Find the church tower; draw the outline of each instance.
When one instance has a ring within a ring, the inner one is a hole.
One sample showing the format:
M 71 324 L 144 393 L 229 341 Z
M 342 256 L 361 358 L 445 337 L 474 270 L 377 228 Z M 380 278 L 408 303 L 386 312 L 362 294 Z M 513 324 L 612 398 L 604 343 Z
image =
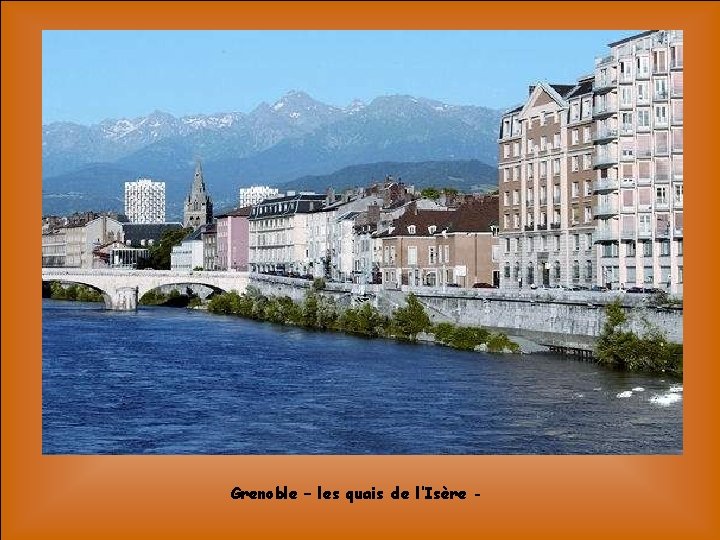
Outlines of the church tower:
M 193 229 L 197 229 L 203 225 L 212 223 L 213 215 L 213 210 L 212 201 L 207 192 L 203 177 L 201 165 L 199 160 L 197 160 L 193 182 L 190 194 L 186 198 L 185 203 L 183 225 L 185 227 L 193 227 Z

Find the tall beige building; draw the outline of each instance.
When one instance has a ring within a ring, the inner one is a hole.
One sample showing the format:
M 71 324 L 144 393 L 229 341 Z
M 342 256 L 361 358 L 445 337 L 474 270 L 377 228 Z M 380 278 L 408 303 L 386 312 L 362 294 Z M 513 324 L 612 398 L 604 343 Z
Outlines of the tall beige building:
M 595 158 L 597 205 L 595 211 L 598 221 L 595 237 L 598 247 L 598 263 L 599 283 L 610 284 L 613 288 L 639 286 L 666 289 L 674 293 L 681 293 L 683 281 L 683 35 L 681 31 L 650 31 L 610 44 L 610 54 L 595 61 L 594 110 L 596 154 Z
M 596 280 L 596 265 L 592 232 L 594 228 L 593 201 L 592 76 L 588 76 L 571 85 L 551 85 L 543 81 L 531 87 L 527 101 L 521 106 L 506 113 L 502 118 L 499 141 L 500 271 L 501 288 L 514 288 L 536 286 L 591 286 Z

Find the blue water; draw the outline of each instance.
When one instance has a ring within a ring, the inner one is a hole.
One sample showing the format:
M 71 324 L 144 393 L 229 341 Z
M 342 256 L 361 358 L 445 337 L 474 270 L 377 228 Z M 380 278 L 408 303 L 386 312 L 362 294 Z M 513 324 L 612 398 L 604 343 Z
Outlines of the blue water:
M 95 304 L 43 300 L 43 453 L 58 454 L 462 454 L 682 453 L 682 388 L 678 381 L 660 377 L 623 373 L 555 355 L 509 356 L 462 352 L 440 347 L 361 339 L 339 334 L 318 333 L 184 309 L 142 308 L 136 313 L 110 312 Z

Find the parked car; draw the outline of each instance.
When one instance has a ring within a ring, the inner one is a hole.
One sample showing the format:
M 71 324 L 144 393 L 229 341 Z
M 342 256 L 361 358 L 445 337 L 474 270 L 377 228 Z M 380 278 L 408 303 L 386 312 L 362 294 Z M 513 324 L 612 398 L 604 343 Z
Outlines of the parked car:
M 606 287 L 595 285 L 593 285 L 590 289 L 591 291 L 596 292 L 607 292 L 608 289 Z
M 459 288 L 460 286 L 459 284 L 455 283 L 450 283 L 446 284 L 446 287 L 453 288 Z
M 473 288 L 496 288 L 492 285 L 488 283 L 482 282 L 481 283 L 477 283 L 473 284 Z
M 627 289 L 626 288 L 626 293 L 636 293 L 634 294 L 641 293 L 645 293 L 645 289 L 641 287 L 631 287 Z

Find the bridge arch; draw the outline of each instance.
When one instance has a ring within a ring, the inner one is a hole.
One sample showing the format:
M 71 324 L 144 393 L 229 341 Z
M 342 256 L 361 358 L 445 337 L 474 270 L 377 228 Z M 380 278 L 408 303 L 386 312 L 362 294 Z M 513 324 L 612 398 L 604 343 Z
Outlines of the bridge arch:
M 94 284 L 88 283 L 74 279 L 60 278 L 49 278 L 47 279 L 43 277 L 42 282 L 44 284 L 59 283 L 71 285 L 82 285 L 100 293 L 103 297 L 106 308 L 110 308 L 111 304 L 111 297 L 106 291 Z

